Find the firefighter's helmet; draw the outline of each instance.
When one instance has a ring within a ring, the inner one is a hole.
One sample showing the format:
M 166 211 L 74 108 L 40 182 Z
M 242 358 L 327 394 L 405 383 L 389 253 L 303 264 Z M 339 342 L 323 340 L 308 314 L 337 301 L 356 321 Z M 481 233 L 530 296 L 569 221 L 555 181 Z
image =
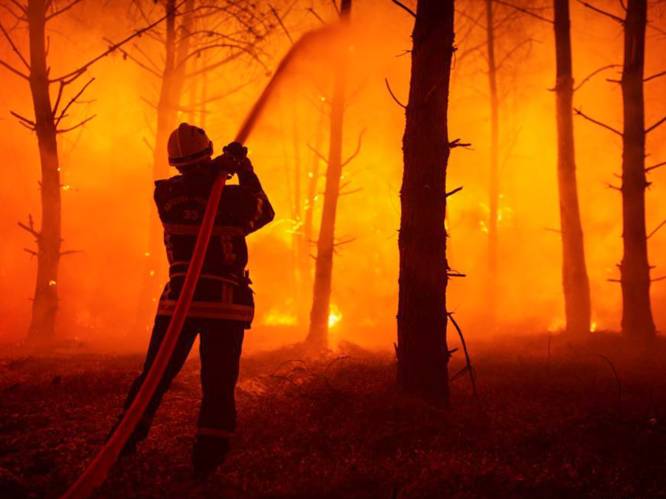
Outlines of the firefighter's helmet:
M 203 129 L 191 125 L 187 123 L 181 123 L 176 130 L 172 132 L 169 138 L 167 147 L 169 160 L 169 164 L 178 167 L 195 164 L 203 160 L 212 156 L 213 150 L 213 145 Z

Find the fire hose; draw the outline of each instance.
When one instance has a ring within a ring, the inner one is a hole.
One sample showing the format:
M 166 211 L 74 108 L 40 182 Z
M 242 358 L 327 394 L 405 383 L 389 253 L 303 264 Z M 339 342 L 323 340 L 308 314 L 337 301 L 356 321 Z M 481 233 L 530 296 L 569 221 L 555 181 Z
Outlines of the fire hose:
M 188 270 L 170 322 L 157 354 L 135 398 L 110 437 L 76 481 L 63 495 L 63 499 L 83 499 L 88 497 L 103 483 L 126 443 L 140 421 L 152 399 L 170 361 L 193 300 L 194 292 L 201 273 L 214 225 L 222 193 L 228 176 L 223 172 L 214 181 L 198 234 Z M 244 143 L 248 137 L 274 89 L 296 54 L 315 39 L 333 31 L 334 26 L 329 26 L 305 34 L 295 43 L 281 61 L 269 82 L 249 113 L 236 137 L 236 142 Z

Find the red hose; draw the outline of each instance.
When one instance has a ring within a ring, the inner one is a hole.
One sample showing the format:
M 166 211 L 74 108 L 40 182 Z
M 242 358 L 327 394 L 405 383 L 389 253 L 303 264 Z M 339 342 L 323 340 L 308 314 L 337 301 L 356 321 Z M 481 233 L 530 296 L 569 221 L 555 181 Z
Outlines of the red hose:
M 202 269 L 226 178 L 226 174 L 221 174 L 215 180 L 197 238 L 192 257 L 185 280 L 172 317 L 160 348 L 135 398 L 112 435 L 78 479 L 62 497 L 68 499 L 83 499 L 88 497 L 96 488 L 102 484 L 121 451 L 142 417 L 162 378 L 171 358 L 193 299 L 194 292 Z
M 141 419 L 162 378 L 171 358 L 192 302 L 195 288 L 200 276 L 226 179 L 226 174 L 221 174 L 214 182 L 203 219 L 198 234 L 191 261 L 172 317 L 156 357 L 132 403 L 111 436 L 74 484 L 63 494 L 62 499 L 84 499 L 90 496 L 94 490 L 102 484 L 130 436 Z M 264 109 L 270 95 L 296 54 L 310 43 L 337 32 L 336 24 L 305 33 L 292 47 L 281 61 L 268 84 L 248 115 L 236 137 L 236 142 L 245 143 L 256 121 Z

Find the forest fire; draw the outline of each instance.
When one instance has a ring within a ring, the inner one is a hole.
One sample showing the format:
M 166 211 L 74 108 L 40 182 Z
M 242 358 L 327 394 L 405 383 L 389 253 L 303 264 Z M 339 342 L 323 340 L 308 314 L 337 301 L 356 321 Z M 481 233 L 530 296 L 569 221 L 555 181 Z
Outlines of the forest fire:
M 666 166 L 666 3 L 656 0 L 281 0 L 266 2 L 239 0 L 0 0 L 1 144 L 6 160 L 2 220 L 0 355 L 0 497 L 660 497 L 666 495 L 666 347 L 661 332 L 666 321 L 664 186 Z

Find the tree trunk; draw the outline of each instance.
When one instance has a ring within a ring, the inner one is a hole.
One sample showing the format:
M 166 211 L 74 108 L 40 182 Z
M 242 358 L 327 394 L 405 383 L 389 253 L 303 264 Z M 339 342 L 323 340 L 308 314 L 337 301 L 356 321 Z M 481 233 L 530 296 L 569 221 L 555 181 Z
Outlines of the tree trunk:
M 305 307 L 308 290 L 306 283 L 308 283 L 309 266 L 308 243 L 305 238 L 304 225 L 304 212 L 306 205 L 302 187 L 303 178 L 301 160 L 301 135 L 299 127 L 299 115 L 295 114 L 292 121 L 292 133 L 294 173 L 294 197 L 292 217 L 294 221 L 293 244 L 295 282 L 294 291 L 295 308 L 298 324 L 305 324 L 307 317 L 307 311 Z
M 332 275 L 335 229 L 335 224 L 342 166 L 342 151 L 346 77 L 346 54 L 342 54 L 340 64 L 336 72 L 331 107 L 329 150 L 325 192 L 319 236 L 317 243 L 317 251 L 313 289 L 313 297 L 308 335 L 306 341 L 309 347 L 316 350 L 326 349 L 328 345 L 328 321 L 330 310 L 330 299 L 332 284 Z M 350 16 L 352 4 L 352 0 L 341 0 L 340 13 L 341 22 L 348 22 Z
M 313 286 L 310 249 L 310 245 L 314 238 L 314 214 L 317 196 L 317 190 L 320 171 L 320 159 L 318 153 L 312 153 L 312 163 L 307 175 L 307 188 L 306 199 L 304 205 L 303 228 L 304 252 L 300 263 L 303 280 L 303 291 L 302 295 L 303 299 L 299 306 L 299 322 L 301 317 L 305 318 L 307 314 L 307 305 L 304 298 L 312 291 Z M 321 147 L 323 139 L 324 123 L 324 113 L 322 109 L 315 132 L 314 145 L 314 150 L 319 151 Z
M 556 108 L 558 151 L 558 179 L 563 257 L 562 273 L 566 321 L 566 333 L 580 335 L 590 332 L 591 308 L 589 283 L 585 260 L 583 233 L 579 208 L 576 175 L 573 118 L 573 92 L 572 55 L 570 29 L 569 0 L 554 0 L 554 21 L 556 60 Z
M 27 10 L 29 28 L 30 62 L 31 68 L 29 78 L 35 117 L 35 127 L 38 141 L 41 169 L 41 198 L 42 210 L 41 227 L 37 236 L 38 250 L 38 264 L 34 299 L 28 337 L 29 341 L 36 343 L 46 343 L 53 339 L 55 334 L 55 320 L 58 307 L 58 271 L 61 248 L 61 208 L 60 173 L 55 122 L 49 92 L 48 71 L 45 36 L 46 13 L 48 0 L 29 0 Z
M 645 156 L 645 127 L 643 81 L 644 75 L 645 33 L 647 21 L 647 0 L 628 0 L 625 23 L 624 62 L 621 85 L 622 91 L 624 120 L 622 170 L 623 244 L 624 255 L 620 266 L 623 304 L 622 331 L 626 336 L 645 340 L 653 338 L 656 333 L 652 315 L 650 300 L 650 269 L 648 261 L 645 213 L 645 190 L 647 186 L 644 160 Z
M 450 71 L 454 37 L 454 0 L 418 0 L 414 27 L 410 89 L 403 143 L 404 167 L 401 195 L 401 218 L 399 240 L 399 298 L 397 322 L 398 330 L 397 356 L 399 385 L 408 392 L 443 402 L 448 402 L 448 351 L 446 337 L 447 320 L 446 301 L 447 272 L 445 216 L 446 210 L 446 171 L 449 154 L 447 115 Z
M 167 0 L 165 7 L 166 11 L 165 60 L 156 112 L 157 116 L 155 141 L 153 153 L 153 178 L 157 179 L 169 177 L 169 167 L 166 147 L 169 135 L 177 127 L 177 119 L 187 64 L 185 60 L 189 51 L 189 37 L 181 37 L 190 30 L 192 19 L 191 13 L 195 0 L 187 0 L 184 6 L 185 12 L 180 28 L 180 37 L 176 28 L 177 8 L 177 0 Z M 148 241 L 148 249 L 146 253 L 145 267 L 139 299 L 139 308 L 137 314 L 137 328 L 149 329 L 155 302 L 158 297 L 164 274 L 165 255 L 163 248 L 162 227 L 157 216 L 156 210 L 152 207 L 150 214 Z
M 498 253 L 498 233 L 499 183 L 499 104 L 497 86 L 497 72 L 495 52 L 495 39 L 493 5 L 493 0 L 486 0 L 486 20 L 488 75 L 490 102 L 490 160 L 489 193 L 488 246 L 487 306 L 490 325 L 495 326 L 497 307 Z

